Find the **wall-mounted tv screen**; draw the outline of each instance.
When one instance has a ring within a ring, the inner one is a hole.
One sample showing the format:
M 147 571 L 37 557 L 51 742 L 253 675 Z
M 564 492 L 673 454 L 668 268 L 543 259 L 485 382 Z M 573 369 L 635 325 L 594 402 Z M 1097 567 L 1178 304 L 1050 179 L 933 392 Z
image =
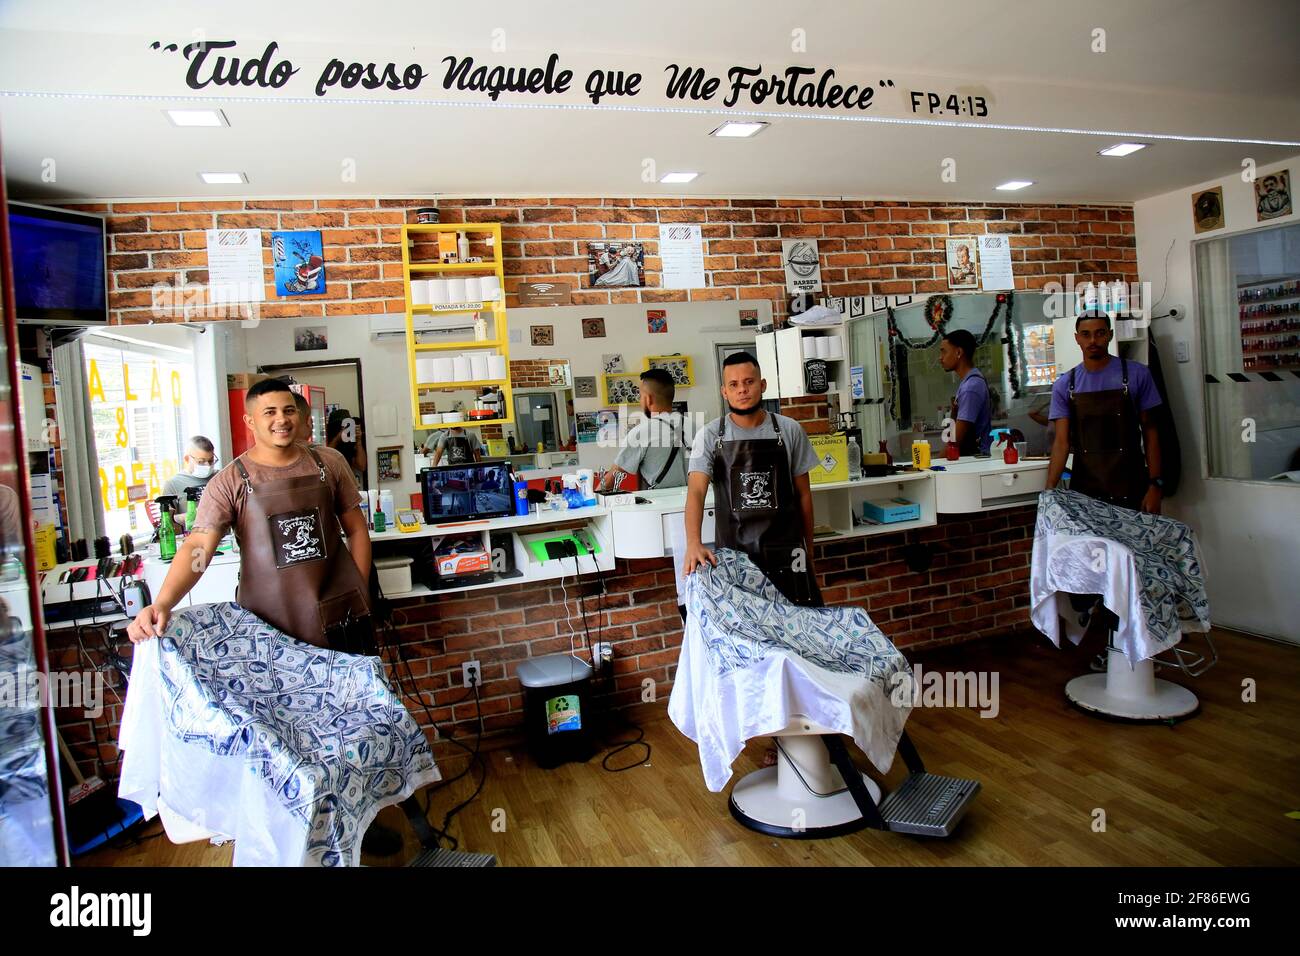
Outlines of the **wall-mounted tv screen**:
M 101 217 L 81 212 L 10 201 L 8 209 L 17 321 L 31 324 L 102 325 L 107 323 L 105 220 Z

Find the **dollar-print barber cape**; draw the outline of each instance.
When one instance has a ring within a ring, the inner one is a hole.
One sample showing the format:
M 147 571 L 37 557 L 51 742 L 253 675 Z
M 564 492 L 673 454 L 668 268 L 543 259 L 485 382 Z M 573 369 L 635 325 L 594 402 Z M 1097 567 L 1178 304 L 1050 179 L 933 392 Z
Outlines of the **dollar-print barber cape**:
M 361 838 L 380 808 L 400 802 L 440 776 L 425 736 L 386 683 L 379 658 L 336 652 L 294 640 L 233 602 L 185 608 L 174 615 L 162 637 L 136 645 L 119 744 L 124 753 L 119 794 L 140 804 L 149 818 L 159 812 L 173 839 L 233 839 L 235 865 L 343 866 L 359 864 Z
M 834 731 L 850 735 L 881 773 L 888 771 L 912 704 L 910 666 L 861 607 L 803 607 L 792 604 L 744 552 L 720 547 L 716 552 L 718 567 L 704 565 L 686 578 L 687 622 L 668 713 L 679 730 L 697 744 L 706 785 L 712 791 L 722 791 L 746 740 L 782 730 L 796 713 Z M 904 694 L 893 693 L 905 678 Z
M 1077 492 L 1055 489 L 1040 493 L 1031 564 L 1031 620 L 1036 628 L 1060 646 L 1060 621 L 1064 619 L 1067 635 L 1077 645 L 1084 633 L 1069 602 L 1069 594 L 1100 594 L 1106 607 L 1120 619 L 1113 641 L 1132 664 L 1152 657 L 1180 642 L 1183 631 L 1209 631 L 1210 617 L 1198 544 L 1191 528 L 1173 518 L 1140 512 L 1100 501 Z

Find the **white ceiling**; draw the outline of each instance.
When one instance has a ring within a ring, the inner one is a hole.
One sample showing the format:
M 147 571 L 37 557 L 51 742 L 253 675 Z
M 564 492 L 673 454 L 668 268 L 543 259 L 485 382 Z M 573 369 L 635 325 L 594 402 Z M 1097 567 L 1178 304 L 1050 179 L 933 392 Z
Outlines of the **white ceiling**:
M 1194 0 L 1051 2 L 1015 0 L 828 3 L 763 0 L 722 6 L 675 0 L 609 6 L 500 0 L 474 7 L 401 0 L 362 7 L 326 0 L 308 8 L 260 3 L 49 3 L 10 0 L 0 8 L 0 125 L 11 192 L 17 197 L 568 195 L 842 196 L 982 201 L 1130 201 L 1239 171 L 1246 156 L 1262 165 L 1300 153 L 1300 147 L 1242 142 L 1261 139 L 1300 144 L 1300 65 L 1294 1 L 1270 0 L 1240 4 Z M 663 68 L 674 61 L 723 71 L 732 64 L 832 66 L 843 83 L 896 79 L 898 91 L 880 94 L 870 119 L 912 118 L 904 89 L 937 90 L 987 96 L 990 117 L 943 127 L 820 121 L 765 103 L 772 126 L 752 140 L 720 140 L 706 135 L 724 119 L 716 101 L 697 114 L 629 111 L 663 104 Z M 546 99 L 506 94 L 495 108 L 484 96 L 443 91 L 441 56 L 469 55 L 492 64 L 537 66 L 556 51 L 581 80 L 592 65 L 643 72 L 645 95 L 593 109 L 514 109 Z M 238 40 L 240 53 L 258 54 L 272 38 L 302 71 L 281 91 L 186 88 L 179 54 L 152 51 L 152 41 L 185 43 L 198 37 Z M 332 58 L 421 63 L 431 74 L 416 92 L 332 92 L 322 101 L 313 96 L 315 75 Z M 162 108 L 191 105 L 199 98 L 225 110 L 230 128 L 181 130 L 168 124 Z M 673 188 L 641 180 L 646 158 L 658 171 L 700 170 L 697 181 Z M 1095 155 L 1127 131 L 1154 145 L 1124 160 Z M 198 170 L 247 172 L 248 185 L 213 187 L 198 182 Z M 1088 135 L 974 127 L 989 123 L 1109 132 Z M 992 186 L 1013 177 L 1037 183 L 1018 193 L 994 193 Z M 1093 29 L 1106 30 L 1106 53 L 1091 52 Z M 1156 139 L 1153 135 L 1227 138 L 1225 143 Z M 956 160 L 956 182 L 940 179 L 943 160 Z M 806 34 L 806 52 L 791 52 L 792 30 Z

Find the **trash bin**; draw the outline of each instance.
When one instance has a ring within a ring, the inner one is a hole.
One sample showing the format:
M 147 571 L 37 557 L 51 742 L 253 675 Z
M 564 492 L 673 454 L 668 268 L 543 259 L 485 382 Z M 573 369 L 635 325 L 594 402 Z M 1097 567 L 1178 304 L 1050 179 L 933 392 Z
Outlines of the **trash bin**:
M 586 762 L 593 755 L 595 748 L 591 724 L 593 717 L 590 689 L 592 670 L 590 664 L 572 655 L 556 654 L 521 662 L 517 668 L 524 695 L 525 734 L 530 753 L 542 768 L 549 769 L 570 761 Z

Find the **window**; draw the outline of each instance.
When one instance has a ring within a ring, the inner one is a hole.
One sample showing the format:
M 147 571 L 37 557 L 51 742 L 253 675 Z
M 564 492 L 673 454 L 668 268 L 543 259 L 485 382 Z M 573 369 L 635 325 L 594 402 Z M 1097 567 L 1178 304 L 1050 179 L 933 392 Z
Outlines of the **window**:
M 101 506 L 104 512 L 106 534 L 115 542 L 124 532 L 147 537 L 153 530 L 144 504 L 162 495 L 164 482 L 179 471 L 188 438 L 193 434 L 195 377 L 192 356 L 187 352 L 100 336 L 89 336 L 85 341 L 86 376 L 98 461 Z
M 1195 245 L 1197 295 L 1203 357 L 1207 465 L 1209 477 L 1264 481 L 1300 481 L 1300 226 L 1289 225 L 1203 241 Z

